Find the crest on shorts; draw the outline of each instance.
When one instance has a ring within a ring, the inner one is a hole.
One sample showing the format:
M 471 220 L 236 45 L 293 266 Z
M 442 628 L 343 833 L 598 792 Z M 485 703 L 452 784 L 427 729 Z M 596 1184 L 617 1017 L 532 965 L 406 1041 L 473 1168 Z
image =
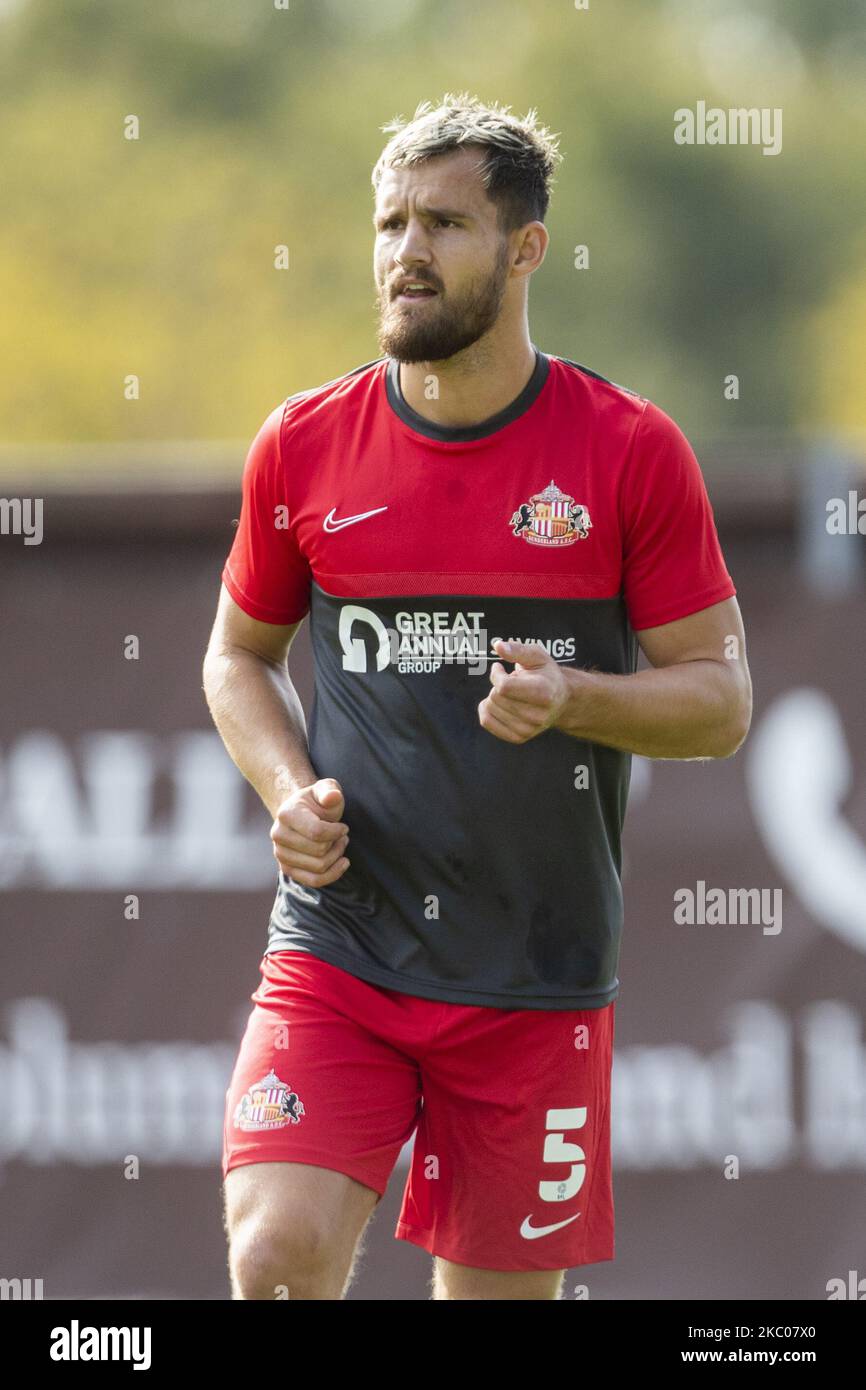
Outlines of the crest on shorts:
M 512 516 L 509 523 L 515 536 L 522 536 L 527 542 L 538 545 L 558 546 L 572 544 L 578 539 L 586 539 L 592 524 L 588 510 L 583 504 L 576 503 L 572 496 L 560 490 L 552 480 L 543 490 L 531 496 L 528 502 L 522 503 Z
M 234 1117 L 234 1127 L 244 1130 L 267 1130 L 283 1127 L 291 1123 L 297 1124 L 306 1111 L 297 1093 L 288 1084 L 281 1081 L 272 1069 L 267 1075 L 248 1089 L 236 1107 Z

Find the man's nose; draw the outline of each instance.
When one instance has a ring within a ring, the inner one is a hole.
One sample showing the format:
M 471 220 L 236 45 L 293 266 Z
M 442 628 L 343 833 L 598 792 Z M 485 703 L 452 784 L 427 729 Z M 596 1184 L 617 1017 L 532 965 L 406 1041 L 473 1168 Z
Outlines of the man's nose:
M 415 220 L 411 219 L 407 222 L 403 237 L 400 241 L 395 253 L 395 259 L 402 264 L 409 262 L 427 262 L 429 258 L 429 248 L 427 241 L 426 233 L 420 223 Z

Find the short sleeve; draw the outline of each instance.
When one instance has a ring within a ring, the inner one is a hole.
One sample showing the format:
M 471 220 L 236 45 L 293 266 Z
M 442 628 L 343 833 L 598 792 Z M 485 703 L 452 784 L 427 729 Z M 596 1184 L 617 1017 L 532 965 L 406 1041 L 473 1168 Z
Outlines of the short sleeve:
M 292 527 L 286 492 L 286 480 L 281 450 L 281 428 L 284 409 L 282 404 L 269 415 L 250 446 L 243 470 L 241 510 L 238 528 L 222 571 L 222 580 L 235 602 L 254 619 L 285 626 L 298 621 L 309 611 L 310 568 L 300 550 Z
M 675 422 L 650 401 L 645 404 L 622 481 L 621 508 L 623 544 L 623 590 L 630 624 L 634 631 L 672 622 L 737 594 L 725 564 L 702 474 L 691 446 Z

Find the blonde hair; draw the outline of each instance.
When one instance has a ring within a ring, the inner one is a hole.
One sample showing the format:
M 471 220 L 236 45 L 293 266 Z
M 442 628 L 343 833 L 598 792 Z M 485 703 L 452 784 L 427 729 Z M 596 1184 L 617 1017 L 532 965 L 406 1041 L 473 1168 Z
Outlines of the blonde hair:
M 381 128 L 384 133 L 393 133 L 372 171 L 372 185 L 376 192 L 386 169 L 409 166 L 464 146 L 481 146 L 486 152 L 481 178 L 489 199 L 497 204 L 499 225 L 504 234 L 533 220 L 543 221 L 548 209 L 554 169 L 561 160 L 557 137 L 539 123 L 534 107 L 522 119 L 510 114 L 510 107 L 495 103 L 488 105 L 464 92 L 458 94 L 446 93 L 435 108 L 429 100 L 419 104 L 412 119 L 408 122 L 399 117 Z

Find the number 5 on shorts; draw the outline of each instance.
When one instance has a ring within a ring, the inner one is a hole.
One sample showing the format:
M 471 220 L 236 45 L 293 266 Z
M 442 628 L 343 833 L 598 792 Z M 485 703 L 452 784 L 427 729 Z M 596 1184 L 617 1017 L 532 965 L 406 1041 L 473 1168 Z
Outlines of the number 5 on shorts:
M 586 1121 L 587 1113 L 586 1107 L 568 1109 L 549 1109 L 546 1116 L 546 1134 L 542 1159 L 546 1163 L 570 1163 L 571 1169 L 568 1179 L 556 1181 L 541 1181 L 538 1187 L 539 1197 L 546 1202 L 569 1200 L 580 1190 L 586 1174 L 585 1153 L 578 1144 L 566 1142 L 565 1132 L 582 1128 Z

